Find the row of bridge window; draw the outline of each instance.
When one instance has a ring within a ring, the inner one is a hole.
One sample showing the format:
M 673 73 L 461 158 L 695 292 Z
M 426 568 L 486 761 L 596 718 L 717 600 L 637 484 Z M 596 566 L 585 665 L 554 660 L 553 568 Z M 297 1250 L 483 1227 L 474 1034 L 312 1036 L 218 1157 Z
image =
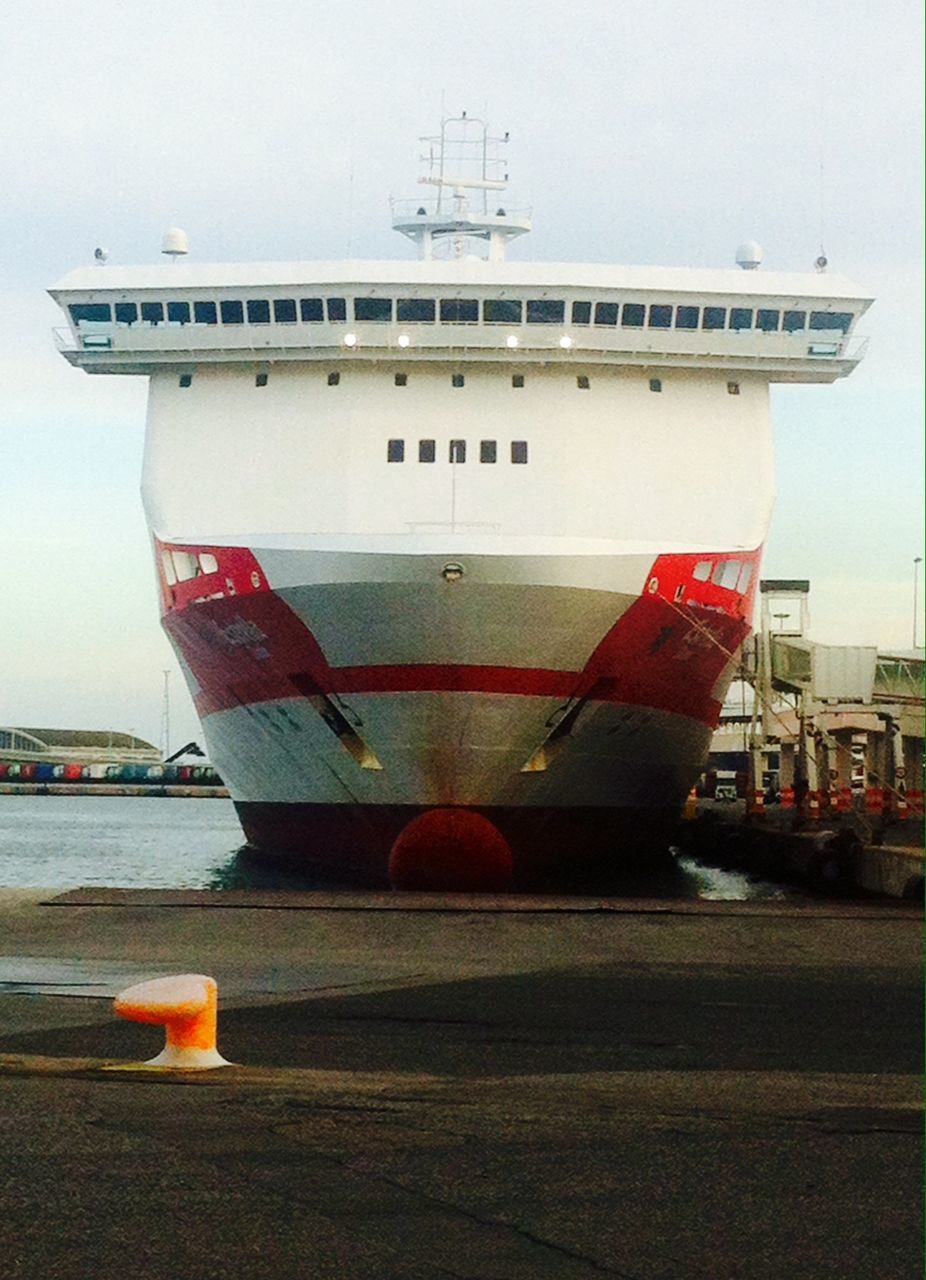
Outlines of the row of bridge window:
M 347 323 L 349 309 L 356 323 L 448 324 L 506 324 L 566 324 L 567 301 L 552 299 L 383 298 L 378 297 L 336 298 L 235 299 L 182 301 L 125 301 L 113 303 L 73 303 L 68 307 L 74 323 L 161 324 L 241 325 L 246 324 Z M 693 330 L 715 330 L 778 332 L 799 332 L 808 329 L 847 332 L 854 318 L 851 313 L 789 309 L 677 304 L 576 300 L 569 305 L 570 325 L 582 326 Z

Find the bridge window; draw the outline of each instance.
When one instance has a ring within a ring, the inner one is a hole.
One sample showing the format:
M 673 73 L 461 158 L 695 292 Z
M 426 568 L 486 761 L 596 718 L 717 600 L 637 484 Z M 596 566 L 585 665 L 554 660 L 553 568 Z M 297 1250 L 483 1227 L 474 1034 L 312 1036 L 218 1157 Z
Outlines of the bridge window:
M 223 324 L 237 325 L 244 323 L 244 309 L 242 301 L 236 300 L 220 300 L 220 313 Z
M 215 325 L 218 321 L 217 307 L 215 302 L 209 301 L 194 301 L 193 307 L 194 321 L 196 323 Z
M 178 383 L 181 388 L 189 388 L 192 383 L 192 374 L 187 373 L 179 375 Z
M 847 333 L 854 317 L 851 313 L 842 313 L 820 312 L 811 312 L 810 319 L 810 328 L 814 330 L 835 330 Z
M 623 327 L 643 327 L 645 316 L 645 306 L 641 304 L 624 303 L 622 310 L 622 318 L 621 322 Z
M 514 374 L 512 377 L 512 388 L 523 388 L 525 384 L 525 379 L 523 374 Z
M 514 464 L 526 464 L 528 461 L 528 445 L 526 441 L 521 440 L 511 441 L 511 462 Z
M 190 320 L 190 307 L 188 302 L 182 301 L 169 301 L 167 304 L 167 318 L 169 323 L 187 324 Z
M 387 462 L 392 463 L 402 463 L 405 459 L 405 444 L 404 439 L 389 439 L 387 447 Z
M 115 319 L 116 323 L 130 325 L 138 320 L 138 308 L 136 303 L 132 302 L 117 302 L 114 307 Z
M 783 332 L 795 332 L 804 330 L 806 326 L 806 312 L 799 310 L 792 310 L 783 312 L 782 325 Z
M 327 386 L 337 386 L 340 382 L 340 371 L 330 371 L 327 376 Z
M 477 299 L 469 299 L 455 298 L 455 299 L 440 299 L 440 320 L 445 323 L 477 323 L 479 306 Z
M 480 442 L 480 463 L 493 464 L 497 462 L 497 442 L 494 440 L 484 440 Z
M 330 323 L 335 323 L 346 322 L 347 315 L 346 302 L 345 298 L 336 297 L 327 299 L 327 318 Z M 312 317 L 303 316 L 303 319 L 312 319 Z M 303 300 L 305 302 L 314 301 L 316 300 Z
M 697 581 L 707 581 L 710 577 L 713 566 L 713 563 L 710 559 L 697 562 L 692 572 L 693 579 Z
M 273 305 L 274 319 L 276 323 L 282 323 L 284 324 L 295 323 L 297 319 L 297 308 L 295 299 L 275 299 Z
M 159 302 L 141 302 L 141 321 L 156 324 L 162 322 L 164 318 L 164 312 L 163 303 Z
M 730 309 L 730 314 L 729 329 L 738 331 L 751 329 L 753 322 L 753 312 L 751 308 L 741 308 L 735 307 Z
M 651 378 L 649 381 L 649 388 L 651 392 L 660 393 L 662 392 L 662 381 L 658 378 Z
M 366 322 L 387 323 L 392 321 L 392 298 L 362 297 L 354 299 L 354 317 L 357 322 Z
M 528 324 L 563 324 L 565 314 L 565 304 L 563 300 L 533 299 L 527 301 L 527 310 L 526 319 Z
M 80 303 L 70 305 L 69 309 L 73 322 L 77 324 L 84 322 L 111 322 L 111 312 L 109 304 L 98 304 Z
M 751 580 L 752 572 L 752 563 L 747 561 L 743 563 L 742 569 L 737 582 L 736 589 L 740 594 L 745 594 L 748 589 Z
M 616 303 L 595 303 L 594 321 L 595 325 L 606 326 L 616 326 L 618 317 L 619 305 Z
M 702 319 L 702 330 L 720 330 L 724 329 L 726 322 L 726 308 L 714 306 L 707 306 L 703 308 Z
M 398 298 L 397 303 L 397 319 L 402 322 L 419 323 L 433 323 L 435 319 L 436 309 L 435 299 L 413 298 Z
M 573 301 L 571 315 L 573 325 L 589 325 L 591 317 L 591 302 L 587 301 Z
M 250 299 L 247 302 L 247 314 L 248 322 L 254 324 L 270 324 L 270 304 L 268 300 Z
M 318 298 L 300 298 L 299 303 L 299 310 L 300 320 L 304 323 L 321 323 L 324 319 L 324 313 L 322 299 Z M 331 299 L 329 303 L 329 310 L 328 319 L 333 321 L 332 303 L 343 303 L 343 299 Z M 346 319 L 346 310 L 338 319 Z
M 258 372 L 255 377 L 255 386 L 260 388 L 268 386 L 268 374 L 265 372 Z
M 694 330 L 698 328 L 700 315 L 700 308 L 696 306 L 685 305 L 681 305 L 676 308 L 676 329 Z
M 780 313 L 778 309 L 758 309 L 756 313 L 756 326 L 760 331 L 767 332 L 775 332 L 779 329 Z
M 578 389 L 589 389 L 590 385 L 590 381 L 588 375 L 578 375 L 576 379 Z
M 521 324 L 522 319 L 522 304 L 520 300 L 510 299 L 486 299 L 483 303 L 483 322 L 490 323 Z
M 740 385 L 738 382 L 732 381 L 727 383 L 727 390 L 728 394 L 738 396 L 740 393 Z
M 455 388 L 462 388 L 465 384 L 465 376 L 461 373 L 454 373 L 451 378 L 452 386 Z
M 436 459 L 436 443 L 434 439 L 424 439 L 419 441 L 418 459 L 420 463 L 434 463 Z
M 654 304 L 650 306 L 649 315 L 649 327 L 667 329 L 671 327 L 672 319 L 672 305 Z
M 407 374 L 403 372 L 396 372 L 394 378 L 394 384 L 398 387 L 405 387 L 407 384 Z
M 466 459 L 466 441 L 461 439 L 455 439 L 450 441 L 449 448 L 449 461 L 452 463 L 465 463 Z

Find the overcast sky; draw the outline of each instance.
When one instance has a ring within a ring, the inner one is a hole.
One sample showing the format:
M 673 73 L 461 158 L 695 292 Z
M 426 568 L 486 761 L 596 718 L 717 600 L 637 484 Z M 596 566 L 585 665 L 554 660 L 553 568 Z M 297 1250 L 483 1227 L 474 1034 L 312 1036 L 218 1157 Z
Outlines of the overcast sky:
M 103 244 L 117 263 L 155 262 L 168 225 L 187 230 L 195 262 L 409 256 L 413 249 L 389 229 L 387 196 L 414 196 L 420 135 L 463 108 L 510 132 L 511 202 L 533 205 L 535 231 L 512 247 L 512 258 L 727 267 L 743 238 L 761 242 L 767 269 L 809 270 L 823 243 L 833 268 L 879 299 L 860 327 L 872 337 L 868 356 L 849 380 L 830 386 L 774 389 L 779 498 L 762 574 L 811 578 L 813 635 L 826 642 L 911 646 L 914 560 L 923 543 L 922 354 L 922 19 L 914 0 L 755 0 L 590 0 L 565 3 L 475 0 L 459 7 L 414 0 L 176 2 L 32 0 L 5 12 L 0 55 L 0 291 L 0 586 L 1 724 L 119 729 L 159 741 L 163 670 L 171 670 L 172 744 L 198 735 L 196 717 L 158 623 L 153 571 L 138 493 L 146 390 L 143 378 L 93 378 L 71 368 L 55 353 L 51 330 L 61 317 L 43 290 Z

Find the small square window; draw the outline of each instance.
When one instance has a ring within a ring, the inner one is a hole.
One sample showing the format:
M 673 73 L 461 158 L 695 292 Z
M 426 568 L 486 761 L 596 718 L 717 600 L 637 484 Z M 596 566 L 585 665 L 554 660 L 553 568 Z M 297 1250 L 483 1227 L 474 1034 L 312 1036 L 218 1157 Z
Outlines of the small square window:
M 193 305 L 194 319 L 194 323 L 214 325 L 217 324 L 218 316 L 216 303 L 211 301 L 195 301 Z
M 473 299 L 451 298 L 453 299 L 441 299 L 439 308 L 440 320 L 444 323 L 477 323 L 479 318 L 479 300 Z
M 187 324 L 190 320 L 190 307 L 188 302 L 173 301 L 167 303 L 167 320 L 172 323 Z
M 244 320 L 244 306 L 242 301 L 238 300 L 222 300 L 220 303 L 220 311 L 221 319 L 223 324 L 243 324 Z
M 726 322 L 726 307 L 707 306 L 703 308 L 702 319 L 702 330 L 720 330 L 724 329 Z
M 619 304 L 610 302 L 598 302 L 595 307 L 595 324 L 601 326 L 616 326 L 618 318 Z
M 728 394 L 738 396 L 740 393 L 740 384 L 737 382 L 727 382 L 727 390 Z
M 397 387 L 405 387 L 408 381 L 407 374 L 403 372 L 396 372 L 394 378 L 394 382 Z
M 798 310 L 791 310 L 783 312 L 782 323 L 782 329 L 786 332 L 796 332 L 804 330 L 806 326 L 806 312 Z
M 255 377 L 255 383 L 256 387 L 266 387 L 268 384 L 268 374 L 265 372 L 258 372 Z
M 758 309 L 756 313 L 756 324 L 758 329 L 764 332 L 774 332 L 778 330 L 780 318 L 780 312 L 776 309 Z
M 404 462 L 405 456 L 405 444 L 404 439 L 389 439 L 387 447 L 387 462 L 392 463 L 400 463 Z
M 572 323 L 575 325 L 589 325 L 591 317 L 591 301 L 574 301 L 572 305 Z
M 672 306 L 664 304 L 652 304 L 649 310 L 649 327 L 667 329 L 671 327 L 672 321 Z
M 142 302 L 141 307 L 141 317 L 143 322 L 156 324 L 162 321 L 164 317 L 163 304 L 160 302 Z
M 696 306 L 686 305 L 679 305 L 676 309 L 676 314 L 675 325 L 677 329 L 694 330 L 698 329 L 700 314 L 700 308 Z
M 460 373 L 454 373 L 451 380 L 453 388 L 462 388 L 465 383 L 464 375 Z
M 700 581 L 706 581 L 710 578 L 713 562 L 709 560 L 701 560 L 695 566 L 692 575 L 693 579 Z
M 420 463 L 434 463 L 436 459 L 436 442 L 432 439 L 424 439 L 419 441 L 418 459 Z
M 181 374 L 178 379 L 180 388 L 189 388 L 192 383 L 192 374 Z
M 637 304 L 625 303 L 622 308 L 622 316 L 621 320 L 622 326 L 629 327 L 642 327 L 644 323 L 645 313 L 645 306 L 642 304 Z
M 296 322 L 297 316 L 297 308 L 295 299 L 276 299 L 273 304 L 274 316 L 274 322 L 287 324 Z
M 485 323 L 495 323 L 520 324 L 522 320 L 522 304 L 520 300 L 510 299 L 486 299 L 483 304 L 483 319 Z
M 327 386 L 337 386 L 340 382 L 340 372 L 336 371 L 330 371 L 327 376 Z
M 512 377 L 512 387 L 517 388 L 523 388 L 525 384 L 525 379 L 523 374 L 514 374 Z
M 449 449 L 449 461 L 452 463 L 465 463 L 466 459 L 466 441 L 461 439 L 450 440 Z
M 492 464 L 496 463 L 497 459 L 497 442 L 494 440 L 484 440 L 480 442 L 480 462 Z
M 736 331 L 752 329 L 753 320 L 753 312 L 751 308 L 734 307 L 730 309 L 730 313 L 729 328 Z
M 138 319 L 138 311 L 137 304 L 130 302 L 116 302 L 114 310 L 116 323 L 132 324 Z
M 661 379 L 655 378 L 651 378 L 649 381 L 649 391 L 658 393 L 662 392 L 662 383 Z
M 249 299 L 246 304 L 248 322 L 254 324 L 269 324 L 270 320 L 270 304 L 268 300 L 258 299 Z
M 324 317 L 322 300 L 318 298 L 301 298 L 299 302 L 299 308 L 300 318 L 303 323 L 323 323 Z M 331 313 L 331 303 L 344 300 L 329 300 L 329 320 L 334 319 Z
M 346 306 L 346 300 L 343 298 L 329 298 L 327 301 L 327 316 L 329 323 L 338 322 L 346 322 L 347 315 Z
M 578 375 L 576 379 L 577 387 L 580 389 L 589 389 L 590 383 L 589 377 L 585 375 Z
M 528 461 L 528 445 L 526 441 L 520 440 L 511 442 L 511 462 L 514 464 L 526 464 Z

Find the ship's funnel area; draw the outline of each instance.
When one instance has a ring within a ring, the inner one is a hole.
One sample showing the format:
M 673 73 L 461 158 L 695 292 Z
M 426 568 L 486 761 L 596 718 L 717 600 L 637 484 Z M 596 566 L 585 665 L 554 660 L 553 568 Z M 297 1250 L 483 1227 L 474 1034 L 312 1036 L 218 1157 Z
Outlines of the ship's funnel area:
M 404 828 L 392 846 L 389 863 L 389 874 L 392 887 L 399 890 L 437 892 L 504 893 L 511 890 L 513 869 L 511 849 L 504 837 L 487 818 L 470 810 L 453 808 L 439 808 L 419 815 Z

